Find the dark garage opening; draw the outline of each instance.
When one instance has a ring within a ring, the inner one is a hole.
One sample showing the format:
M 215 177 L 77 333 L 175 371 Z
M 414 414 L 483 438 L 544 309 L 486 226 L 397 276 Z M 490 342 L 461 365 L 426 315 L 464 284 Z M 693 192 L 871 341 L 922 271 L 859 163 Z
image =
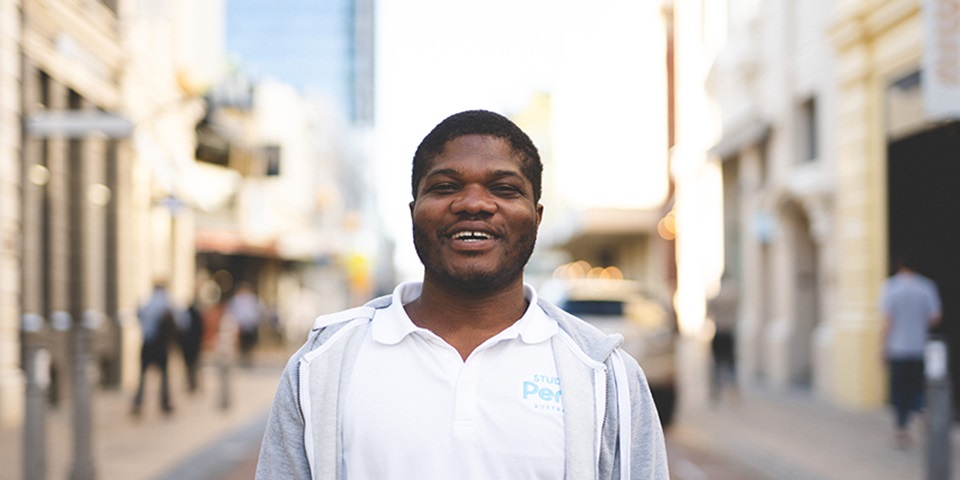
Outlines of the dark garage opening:
M 890 143 L 888 149 L 888 207 L 890 260 L 900 252 L 908 252 L 916 261 L 919 271 L 937 283 L 943 304 L 943 323 L 932 332 L 944 335 L 949 341 L 950 370 L 955 418 L 960 419 L 960 336 L 960 123 L 952 123 Z

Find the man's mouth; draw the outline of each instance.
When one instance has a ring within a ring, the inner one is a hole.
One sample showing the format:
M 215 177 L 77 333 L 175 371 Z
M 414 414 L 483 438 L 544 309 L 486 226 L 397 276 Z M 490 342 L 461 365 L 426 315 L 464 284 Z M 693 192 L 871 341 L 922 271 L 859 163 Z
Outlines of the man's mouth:
M 457 232 L 450 236 L 452 239 L 458 241 L 471 242 L 475 242 L 494 239 L 494 236 L 488 233 L 479 231 L 460 231 L 462 232 Z

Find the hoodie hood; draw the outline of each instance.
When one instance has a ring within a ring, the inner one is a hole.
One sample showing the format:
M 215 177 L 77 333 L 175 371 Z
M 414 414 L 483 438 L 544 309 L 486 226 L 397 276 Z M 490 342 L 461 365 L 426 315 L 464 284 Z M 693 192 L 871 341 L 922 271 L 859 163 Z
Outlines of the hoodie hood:
M 546 313 L 550 317 L 557 321 L 561 329 L 568 334 L 589 358 L 602 363 L 623 343 L 624 339 L 622 335 L 616 334 L 606 334 L 594 326 L 570 314 L 546 300 L 539 298 L 537 303 Z

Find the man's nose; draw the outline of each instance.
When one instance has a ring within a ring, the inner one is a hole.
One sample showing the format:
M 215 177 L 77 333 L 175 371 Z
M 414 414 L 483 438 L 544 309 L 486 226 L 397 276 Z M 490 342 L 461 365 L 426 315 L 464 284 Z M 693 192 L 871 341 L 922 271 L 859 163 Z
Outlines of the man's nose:
M 497 210 L 497 204 L 494 196 L 485 188 L 481 186 L 472 185 L 464 188 L 451 205 L 451 210 L 455 213 L 466 213 L 470 214 L 493 213 Z

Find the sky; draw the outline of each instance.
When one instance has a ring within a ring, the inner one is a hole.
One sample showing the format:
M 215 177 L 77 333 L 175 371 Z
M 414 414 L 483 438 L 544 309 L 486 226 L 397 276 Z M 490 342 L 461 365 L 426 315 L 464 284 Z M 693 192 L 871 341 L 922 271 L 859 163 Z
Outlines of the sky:
M 380 0 L 376 7 L 377 28 L 375 169 L 378 179 L 380 208 L 388 231 L 395 233 L 399 258 L 414 258 L 404 269 L 418 266 L 409 237 L 410 161 L 420 139 L 445 117 L 461 110 L 483 108 L 509 115 L 524 109 L 536 93 L 549 93 L 552 104 L 552 171 L 565 208 L 616 207 L 648 207 L 660 205 L 666 195 L 666 113 L 663 34 L 659 1 L 597 0 L 589 3 L 548 0 L 487 0 L 479 3 L 462 0 Z M 293 0 L 282 2 L 256 1 L 275 25 L 287 25 L 275 38 L 230 38 L 228 17 L 228 45 L 274 46 L 274 53 L 256 60 L 257 74 L 274 76 L 300 86 L 324 75 L 295 49 L 282 46 L 317 41 L 325 25 L 302 25 L 302 13 L 322 8 L 337 8 L 338 0 Z M 547 215 L 559 209 L 547 204 Z M 340 48 L 332 43 L 323 48 Z
M 242 66 L 245 73 L 255 79 L 274 77 L 292 85 L 304 92 L 322 89 L 334 96 L 345 96 L 346 85 L 340 80 L 337 60 L 344 58 L 349 47 L 347 40 L 346 25 L 338 20 L 337 13 L 345 11 L 348 6 L 348 0 L 228 0 L 226 4 L 226 20 L 227 24 L 226 41 L 228 52 Z

